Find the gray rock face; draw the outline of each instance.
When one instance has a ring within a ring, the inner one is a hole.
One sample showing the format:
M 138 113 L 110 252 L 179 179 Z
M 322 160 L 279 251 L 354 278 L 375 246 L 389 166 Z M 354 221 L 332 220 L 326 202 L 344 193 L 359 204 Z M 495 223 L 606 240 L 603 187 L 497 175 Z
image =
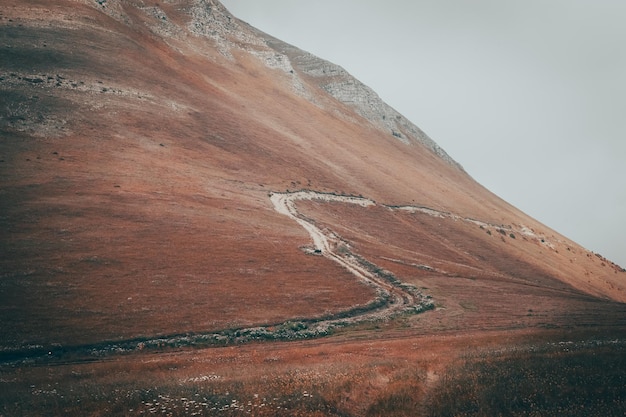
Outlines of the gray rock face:
M 350 107 L 378 128 L 392 135 L 406 144 L 416 141 L 424 145 L 444 160 L 462 170 L 461 166 L 455 161 L 438 145 L 419 128 L 386 103 L 370 88 L 351 75 L 343 68 L 274 38 L 265 35 L 265 42 L 276 51 L 285 54 L 291 61 L 293 67 L 301 73 L 314 80 L 318 86 L 327 92 L 334 98 Z
M 216 43 L 218 51 L 224 56 L 228 58 L 233 58 L 230 51 L 237 46 L 242 49 L 249 50 L 254 50 L 265 45 L 262 41 L 248 31 L 218 2 L 214 0 L 194 0 L 191 9 L 191 15 L 192 19 L 187 27 L 193 34 L 211 39 Z

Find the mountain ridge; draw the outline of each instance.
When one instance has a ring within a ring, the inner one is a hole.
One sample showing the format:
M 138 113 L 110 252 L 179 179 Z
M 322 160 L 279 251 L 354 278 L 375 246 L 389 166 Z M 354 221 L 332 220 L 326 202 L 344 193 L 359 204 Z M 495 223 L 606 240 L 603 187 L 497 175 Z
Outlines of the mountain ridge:
M 362 117 L 405 143 L 415 140 L 423 144 L 443 159 L 462 170 L 461 166 L 420 129 L 387 104 L 371 89 L 352 76 L 341 67 L 273 37 L 234 17 L 220 2 L 209 2 L 206 6 L 215 8 L 215 12 L 192 23 L 197 32 L 217 40 L 220 52 L 225 56 L 231 57 L 229 50 L 236 43 L 225 41 L 226 37 L 234 37 L 238 42 L 237 46 L 263 60 L 269 68 L 280 69 L 287 73 L 292 74 L 294 90 L 308 100 L 314 96 L 308 92 L 302 79 L 298 75 L 303 74 L 315 80 L 316 85 L 344 104 L 350 105 Z M 243 31 L 254 34 L 254 37 L 240 37 Z M 254 50 L 265 46 L 271 50 Z M 243 45 L 249 45 L 248 49 Z

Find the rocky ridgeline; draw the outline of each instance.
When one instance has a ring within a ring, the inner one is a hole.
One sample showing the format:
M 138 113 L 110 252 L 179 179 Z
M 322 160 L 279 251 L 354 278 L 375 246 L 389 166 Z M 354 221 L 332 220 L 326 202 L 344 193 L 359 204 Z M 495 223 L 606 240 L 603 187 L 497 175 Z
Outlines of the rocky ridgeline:
M 308 99 L 312 97 L 293 68 L 290 59 L 285 55 L 270 47 L 264 38 L 263 33 L 236 19 L 218 1 L 210 0 L 195 0 L 194 5 L 191 9 L 192 20 L 189 25 L 189 29 L 194 35 L 206 37 L 214 41 L 220 54 L 228 59 L 235 60 L 232 51 L 236 49 L 243 50 L 261 60 L 268 68 L 280 70 L 289 76 L 294 91 Z
M 321 88 L 337 100 L 350 107 L 381 130 L 390 134 L 407 144 L 414 140 L 421 143 L 447 162 L 461 169 L 463 168 L 455 161 L 438 145 L 419 128 L 386 103 L 370 88 L 351 75 L 341 67 L 272 37 L 265 35 L 265 42 L 276 51 L 287 56 L 296 70 L 314 81 Z
M 294 91 L 317 105 L 323 107 L 322 103 L 315 99 L 312 89 L 321 88 L 333 98 L 344 104 L 384 132 L 391 135 L 406 144 L 417 141 L 422 144 L 447 162 L 461 169 L 463 168 L 420 129 L 386 103 L 370 88 L 355 78 L 341 67 L 272 37 L 237 19 L 217 0 L 165 0 L 164 3 L 175 4 L 178 10 L 190 17 L 185 28 L 174 24 L 164 10 L 157 5 L 149 5 L 137 2 L 138 9 L 144 12 L 146 19 L 145 23 L 151 31 L 163 37 L 167 43 L 171 37 L 183 42 L 187 36 L 197 36 L 210 39 L 215 46 L 218 54 L 230 60 L 234 60 L 233 50 L 244 51 L 258 58 L 269 68 L 282 71 L 288 78 Z M 121 0 L 82 0 L 121 22 L 129 25 L 132 20 L 126 13 Z M 208 58 L 216 58 L 209 53 Z

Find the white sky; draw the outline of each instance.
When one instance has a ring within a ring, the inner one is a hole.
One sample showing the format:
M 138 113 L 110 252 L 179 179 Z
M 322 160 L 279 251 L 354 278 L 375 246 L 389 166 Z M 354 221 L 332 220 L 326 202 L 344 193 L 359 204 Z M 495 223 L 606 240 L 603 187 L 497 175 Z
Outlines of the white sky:
M 545 224 L 626 268 L 626 0 L 373 0 L 222 0 L 223 4 L 236 16 L 269 34 L 339 65 L 377 92 L 385 101 L 421 128 L 456 160 L 478 181 L 498 195 Z

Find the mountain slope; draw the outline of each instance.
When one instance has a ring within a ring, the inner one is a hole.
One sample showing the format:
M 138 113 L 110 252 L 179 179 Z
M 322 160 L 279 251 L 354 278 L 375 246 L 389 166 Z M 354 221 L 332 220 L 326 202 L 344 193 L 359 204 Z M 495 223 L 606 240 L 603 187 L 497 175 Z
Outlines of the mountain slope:
M 361 196 L 376 203 L 367 207 L 315 199 L 295 202 L 298 213 L 336 237 L 334 252 L 357 257 L 372 270 L 385 269 L 400 281 L 414 285 L 441 307 L 414 320 L 419 333 L 472 327 L 565 326 L 583 320 L 613 324 L 623 320 L 624 274 L 622 270 L 518 211 L 477 184 L 429 138 L 343 70 L 262 33 L 235 19 L 217 1 L 185 0 L 154 3 L 118 0 L 4 1 L 1 19 L 0 98 L 1 246 L 2 349 L 14 352 L 34 346 L 82 345 L 265 326 L 269 328 L 290 321 L 339 316 L 373 305 L 379 297 L 377 289 L 356 279 L 353 273 L 327 256 L 315 256 L 307 229 L 275 209 L 270 194 L 309 190 L 322 194 Z
M 624 415 L 625 271 L 532 219 L 483 188 L 427 136 L 344 70 L 250 27 L 213 0 L 7 0 L 0 7 L 0 397 L 0 415 L 163 415 L 356 416 L 474 415 Z

